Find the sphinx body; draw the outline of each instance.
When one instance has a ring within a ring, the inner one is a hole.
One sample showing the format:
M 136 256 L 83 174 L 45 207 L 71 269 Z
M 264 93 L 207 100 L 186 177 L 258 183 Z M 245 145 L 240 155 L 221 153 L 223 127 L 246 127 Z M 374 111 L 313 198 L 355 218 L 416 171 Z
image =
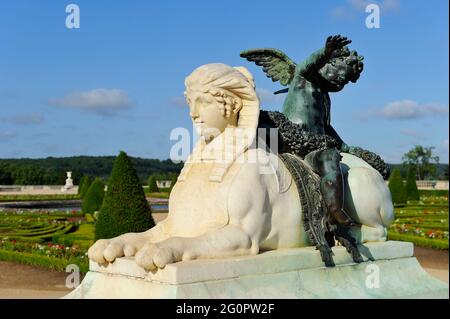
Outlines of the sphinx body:
M 261 251 L 284 248 L 302 247 L 311 245 L 303 226 L 302 206 L 299 199 L 298 190 L 288 169 L 278 157 L 262 148 L 251 148 L 258 122 L 259 103 L 251 76 L 246 70 L 233 68 L 222 64 L 210 64 L 198 68 L 186 81 L 188 102 L 193 120 L 204 131 L 203 140 L 195 147 L 170 195 L 168 217 L 146 232 L 125 234 L 112 239 L 99 240 L 89 250 L 89 258 L 99 263 L 113 262 L 117 257 L 134 256 L 137 264 L 149 270 L 161 268 L 170 263 L 186 260 L 257 254 Z M 353 155 L 343 153 L 341 167 L 345 176 L 345 209 L 358 225 L 353 227 L 352 234 L 359 243 L 386 240 L 386 229 L 393 218 L 393 208 L 389 191 L 381 175 L 368 164 Z M 220 129 L 215 134 L 209 126 L 210 122 Z M 222 111 L 221 115 L 214 115 L 218 108 Z M 221 119 L 222 114 L 226 125 L 222 125 Z

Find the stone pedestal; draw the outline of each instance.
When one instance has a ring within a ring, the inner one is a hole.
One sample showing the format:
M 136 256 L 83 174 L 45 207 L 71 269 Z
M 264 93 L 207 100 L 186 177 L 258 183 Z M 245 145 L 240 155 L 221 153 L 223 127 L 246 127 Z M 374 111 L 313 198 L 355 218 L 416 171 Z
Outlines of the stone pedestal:
M 413 244 L 406 242 L 390 241 L 379 243 L 370 243 L 359 246 L 366 262 L 356 265 L 343 247 L 333 247 L 336 267 L 328 268 L 324 267 L 319 254 L 313 247 L 268 251 L 258 255 L 211 260 L 198 260 L 175 263 L 155 272 L 148 272 L 136 265 L 133 258 L 120 258 L 106 267 L 91 262 L 90 270 L 80 286 L 64 298 L 244 298 L 260 298 L 265 299 L 290 298 L 449 298 L 449 286 L 427 274 L 421 267 L 413 254 Z

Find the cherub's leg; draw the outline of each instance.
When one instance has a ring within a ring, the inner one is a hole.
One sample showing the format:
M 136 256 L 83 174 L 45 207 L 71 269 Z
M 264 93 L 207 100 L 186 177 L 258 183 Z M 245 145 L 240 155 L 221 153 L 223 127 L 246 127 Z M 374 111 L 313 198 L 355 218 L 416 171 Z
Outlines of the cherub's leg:
M 157 243 L 146 243 L 136 254 L 136 263 L 146 269 L 152 270 L 158 268 L 163 268 L 167 264 L 185 260 L 197 259 L 204 258 L 204 259 L 222 257 L 242 255 L 257 254 L 260 247 L 256 244 L 252 245 L 252 241 L 249 235 L 238 226 L 228 225 L 221 229 L 208 232 L 200 236 L 191 238 L 173 237 Z
M 341 155 L 334 147 L 329 149 L 315 151 L 308 154 L 305 159 L 321 177 L 321 190 L 327 210 L 328 218 L 331 224 L 339 224 L 348 226 L 354 223 L 353 222 L 344 210 L 344 180 L 340 165 Z
M 109 262 L 112 262 L 117 258 L 125 256 L 132 256 L 148 242 L 157 242 L 165 239 L 169 237 L 164 230 L 164 220 L 152 228 L 147 231 L 139 233 L 127 233 L 111 239 L 100 239 L 88 249 L 88 258 L 101 264 L 105 264 Z

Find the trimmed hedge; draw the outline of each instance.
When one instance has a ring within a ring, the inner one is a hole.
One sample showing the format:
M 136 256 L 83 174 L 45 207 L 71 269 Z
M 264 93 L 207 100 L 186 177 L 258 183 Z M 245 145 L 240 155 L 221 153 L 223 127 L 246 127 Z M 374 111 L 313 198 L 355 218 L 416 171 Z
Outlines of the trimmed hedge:
M 84 181 L 82 183 L 78 190 L 80 198 L 84 198 L 88 191 L 92 182 L 91 178 L 88 176 L 83 176 Z
M 131 161 L 125 152 L 121 151 L 114 163 L 106 194 L 96 222 L 95 233 L 95 239 L 115 237 L 122 234 L 130 232 L 142 232 L 147 230 L 155 225 L 154 221 L 151 215 L 151 209 L 145 197 L 143 188 Z
M 405 204 L 407 200 L 406 191 L 403 180 L 399 169 L 394 169 L 389 179 L 389 189 L 391 193 L 393 203 L 396 204 Z
M 414 170 L 411 168 L 409 168 L 408 173 L 406 184 L 406 190 L 407 200 L 417 201 L 420 200 L 420 197 L 418 189 L 416 183 L 416 176 Z
M 156 182 L 156 177 L 153 175 L 151 175 L 148 179 L 148 192 L 152 193 L 155 192 L 159 192 L 159 189 Z
M 88 178 L 88 176 L 87 175 L 83 175 L 83 176 L 80 180 L 78 187 L 78 195 L 82 194 L 81 193 L 82 187 L 83 189 L 83 184 L 85 183 Z
M 99 211 L 102 205 L 105 193 L 104 188 L 106 187 L 103 183 L 100 178 L 96 178 L 90 186 L 83 200 L 82 207 L 82 212 L 85 214 L 91 214 L 95 212 L 95 211 Z

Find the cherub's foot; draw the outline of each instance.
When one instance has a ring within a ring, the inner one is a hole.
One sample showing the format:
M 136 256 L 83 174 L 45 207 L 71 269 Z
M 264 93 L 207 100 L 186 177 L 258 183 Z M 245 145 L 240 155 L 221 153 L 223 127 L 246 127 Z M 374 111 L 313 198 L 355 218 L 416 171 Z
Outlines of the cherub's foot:
M 168 264 L 177 262 L 183 260 L 183 254 L 182 243 L 175 240 L 174 241 L 175 238 L 158 243 L 147 243 L 136 253 L 135 258 L 136 263 L 140 266 L 148 270 L 154 270 L 157 268 L 164 268 Z
M 97 241 L 94 245 L 89 248 L 88 253 L 88 258 L 100 264 L 105 264 L 109 262 L 113 262 L 117 258 L 123 257 L 124 256 L 129 257 L 134 256 L 137 251 L 143 246 L 146 241 L 146 237 L 141 233 L 132 234 L 128 234 L 122 235 L 112 239 L 101 239 Z

